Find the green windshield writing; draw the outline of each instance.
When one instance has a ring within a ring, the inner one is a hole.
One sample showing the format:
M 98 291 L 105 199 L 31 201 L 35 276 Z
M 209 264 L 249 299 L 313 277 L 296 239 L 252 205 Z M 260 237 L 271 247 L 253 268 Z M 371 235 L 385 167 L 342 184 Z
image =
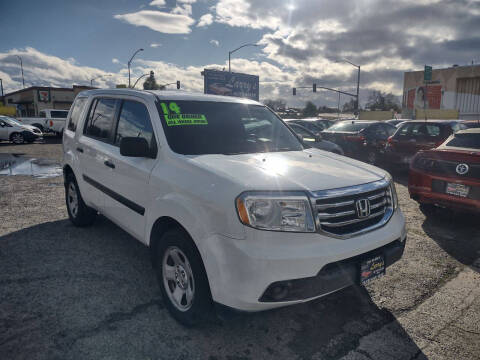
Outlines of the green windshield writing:
M 167 126 L 197 125 L 208 125 L 205 115 L 201 114 L 182 114 L 179 106 L 175 102 L 171 102 L 167 105 L 168 104 L 162 102 L 161 104 L 162 110 L 164 114 Z

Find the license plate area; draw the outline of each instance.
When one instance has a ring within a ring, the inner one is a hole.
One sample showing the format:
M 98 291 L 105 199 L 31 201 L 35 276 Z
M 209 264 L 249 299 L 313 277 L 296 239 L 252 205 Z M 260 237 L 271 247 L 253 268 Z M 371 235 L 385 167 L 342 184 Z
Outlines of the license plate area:
M 360 279 L 360 285 L 364 285 L 385 275 L 385 261 L 383 255 L 377 255 L 367 259 L 361 262 L 359 271 Z
M 455 183 L 447 183 L 446 186 L 445 190 L 446 194 L 452 195 L 464 198 L 468 196 L 470 189 L 470 187 L 463 184 Z

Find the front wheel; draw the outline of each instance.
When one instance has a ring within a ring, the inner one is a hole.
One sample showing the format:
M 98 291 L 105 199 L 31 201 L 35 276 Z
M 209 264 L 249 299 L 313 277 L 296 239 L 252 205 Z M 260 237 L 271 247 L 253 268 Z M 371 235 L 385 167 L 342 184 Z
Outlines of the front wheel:
M 23 144 L 25 141 L 24 136 L 20 133 L 14 133 L 10 136 L 10 140 L 15 144 Z
M 82 197 L 77 183 L 74 174 L 67 174 L 65 186 L 66 204 L 69 217 L 70 220 L 75 226 L 82 227 L 90 225 L 94 222 L 96 215 L 96 211 L 85 204 Z
M 173 317 L 185 326 L 193 326 L 206 319 L 211 315 L 213 309 L 209 285 L 203 263 L 199 253 L 189 236 L 183 231 L 179 229 L 175 229 L 166 232 L 160 240 L 156 255 L 157 267 L 157 276 L 160 288 L 165 305 Z

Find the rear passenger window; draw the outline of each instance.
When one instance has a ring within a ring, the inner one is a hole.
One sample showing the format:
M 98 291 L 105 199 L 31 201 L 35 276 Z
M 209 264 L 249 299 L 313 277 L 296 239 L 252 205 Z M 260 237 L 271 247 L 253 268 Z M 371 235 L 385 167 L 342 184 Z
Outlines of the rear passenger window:
M 140 137 L 145 138 L 150 145 L 152 145 L 153 133 L 152 125 L 150 119 L 146 106 L 140 102 L 125 100 L 122 104 L 114 144 L 119 146 L 122 138 L 127 137 Z
M 441 130 L 439 126 L 437 125 L 428 125 L 430 124 L 426 125 L 426 135 L 430 137 L 435 137 L 440 135 Z
M 91 106 L 86 126 L 84 131 L 85 135 L 93 137 L 102 140 L 106 141 L 110 138 L 112 127 L 116 101 L 115 99 L 99 98 L 101 99 L 95 99 Z
M 69 119 L 68 122 L 67 128 L 72 131 L 76 131 L 77 124 L 80 116 L 87 100 L 87 98 L 76 98 L 74 105 L 73 103 L 71 114 Z

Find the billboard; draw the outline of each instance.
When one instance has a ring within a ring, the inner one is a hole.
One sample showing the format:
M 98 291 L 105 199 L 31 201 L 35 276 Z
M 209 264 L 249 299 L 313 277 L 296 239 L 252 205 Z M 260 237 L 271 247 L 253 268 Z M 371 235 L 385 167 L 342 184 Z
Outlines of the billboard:
M 253 75 L 215 70 L 209 69 L 205 69 L 203 73 L 204 77 L 204 93 L 209 94 L 240 97 L 247 98 L 258 101 L 259 99 L 259 76 Z

